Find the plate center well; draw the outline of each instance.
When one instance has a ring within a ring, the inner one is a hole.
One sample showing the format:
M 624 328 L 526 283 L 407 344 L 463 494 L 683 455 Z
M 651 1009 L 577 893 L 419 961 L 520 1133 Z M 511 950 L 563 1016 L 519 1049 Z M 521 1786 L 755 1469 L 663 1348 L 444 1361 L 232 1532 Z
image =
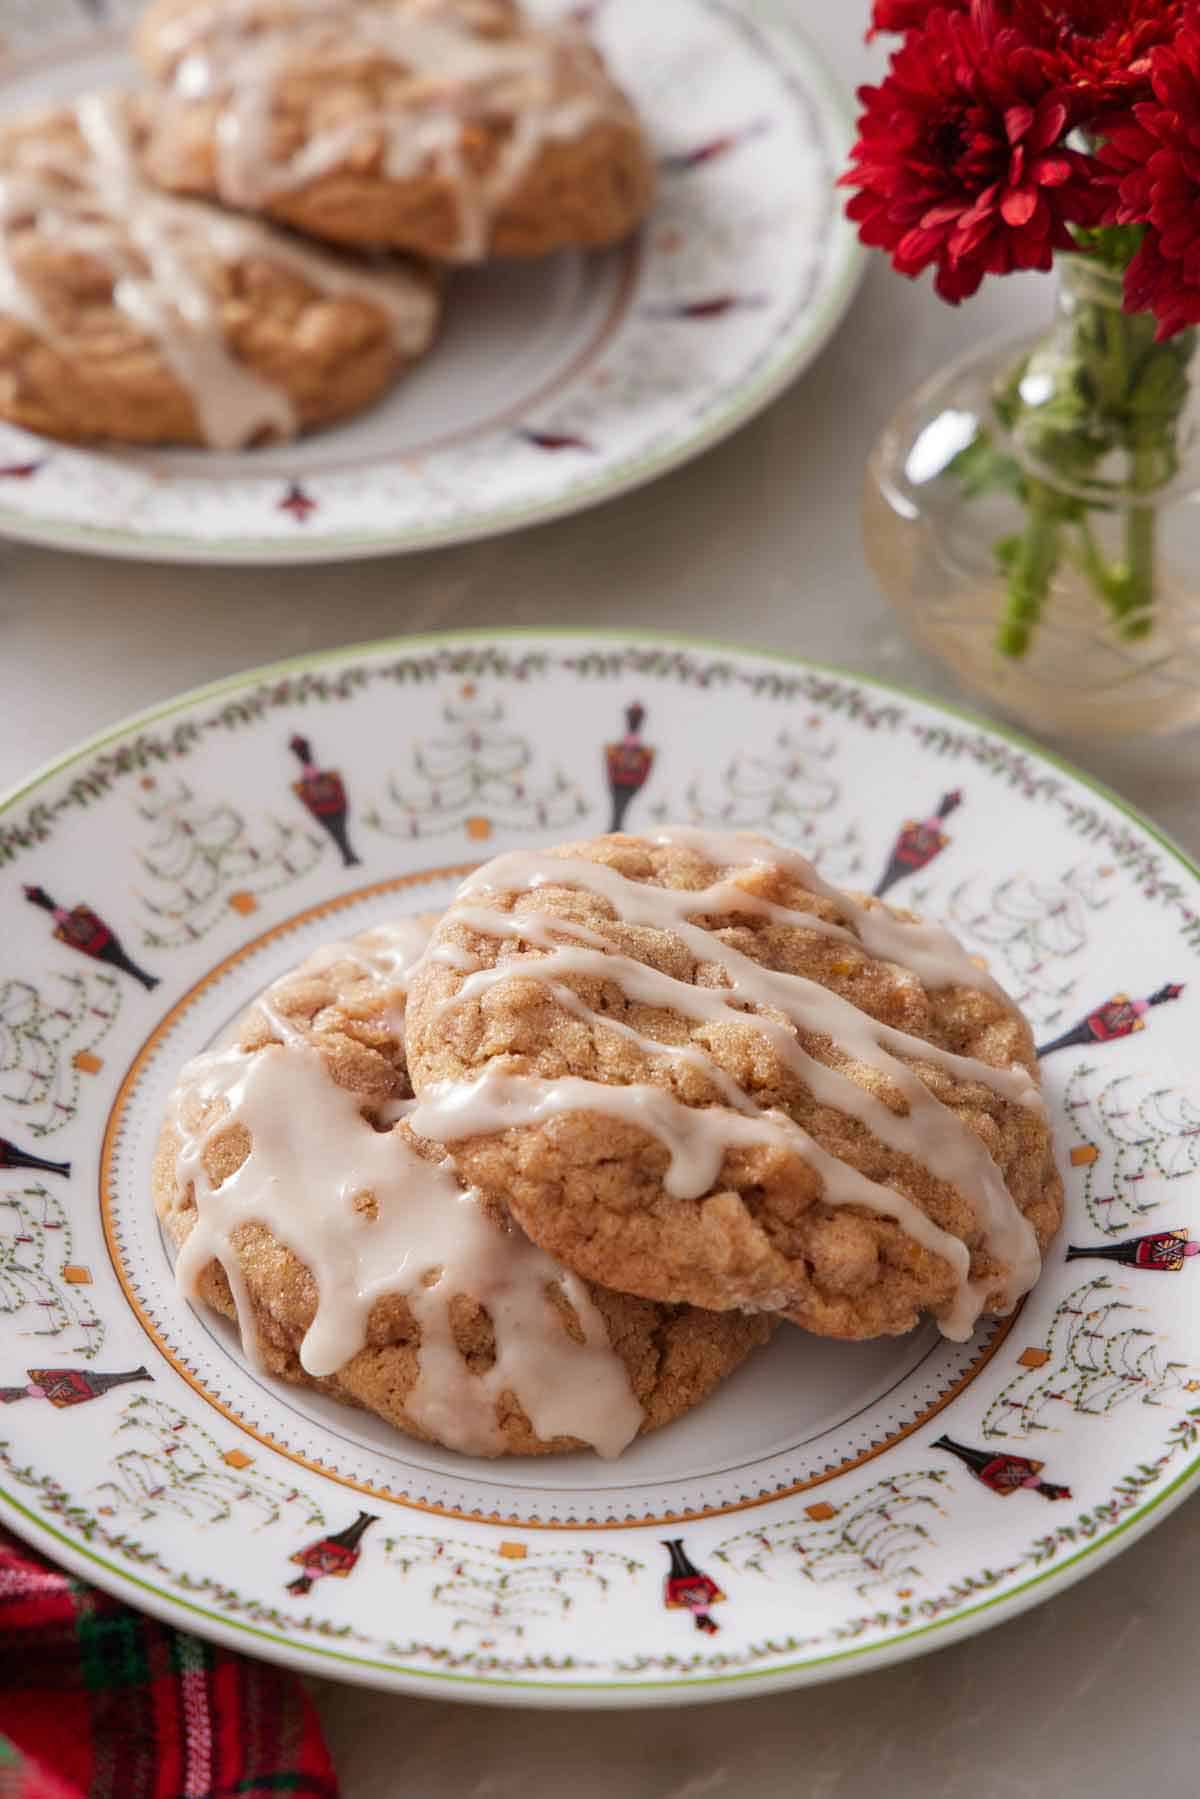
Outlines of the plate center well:
M 516 432 L 533 432 L 558 389 L 600 355 L 627 309 L 636 274 L 637 250 L 631 246 L 605 253 L 566 252 L 532 263 L 495 263 L 450 273 L 436 351 L 406 374 L 393 391 L 362 415 L 273 452 L 269 449 L 224 453 L 205 448 L 113 453 L 155 472 L 218 479 L 252 476 L 295 476 L 416 456 L 507 424 Z
M 667 1428 L 637 1441 L 616 1463 L 605 1463 L 591 1454 L 485 1462 L 405 1439 L 381 1421 L 331 1400 L 262 1377 L 246 1363 L 234 1328 L 182 1301 L 150 1200 L 150 1169 L 166 1101 L 184 1061 L 219 1040 L 258 991 L 331 935 L 352 933 L 401 912 L 444 905 L 461 870 L 409 876 L 326 903 L 267 932 L 204 977 L 148 1039 L 120 1091 L 109 1126 L 101 1192 L 110 1251 L 130 1303 L 150 1338 L 193 1388 L 235 1424 L 288 1457 L 354 1487 L 432 1509 L 528 1524 L 620 1523 L 733 1510 L 777 1493 L 810 1486 L 875 1456 L 937 1410 L 983 1366 L 1007 1329 L 994 1325 L 969 1346 L 948 1344 L 930 1327 L 902 1339 L 852 1345 L 819 1340 L 787 1325 L 702 1406 Z
M 841 1463 L 869 1456 L 878 1443 L 896 1436 L 932 1403 L 958 1357 L 969 1363 L 960 1346 L 944 1345 L 935 1329 L 927 1326 L 904 1338 L 857 1344 L 834 1343 L 787 1326 L 701 1405 L 671 1425 L 636 1440 L 615 1462 L 588 1453 L 538 1458 L 504 1458 L 492 1463 L 405 1438 L 377 1419 L 332 1400 L 258 1375 L 247 1363 L 235 1327 L 207 1311 L 191 1312 L 180 1298 L 177 1334 L 191 1342 L 196 1324 L 209 1341 L 211 1355 L 230 1364 L 230 1377 L 258 1389 L 277 1406 L 330 1442 L 330 1466 L 353 1465 L 383 1488 L 420 1475 L 445 1483 L 480 1483 L 517 1494 L 551 1494 L 592 1507 L 636 1490 L 669 1492 L 683 1485 L 737 1485 L 738 1477 L 783 1455 L 810 1466 L 809 1479 L 819 1478 L 829 1457 Z

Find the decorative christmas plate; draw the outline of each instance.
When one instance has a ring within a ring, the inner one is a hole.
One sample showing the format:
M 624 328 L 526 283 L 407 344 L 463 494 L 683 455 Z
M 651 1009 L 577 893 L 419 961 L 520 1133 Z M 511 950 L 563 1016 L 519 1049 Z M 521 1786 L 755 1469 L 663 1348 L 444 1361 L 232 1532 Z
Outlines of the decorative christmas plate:
M 363 417 L 286 447 L 235 453 L 70 448 L 0 423 L 0 534 L 123 556 L 228 562 L 330 560 L 483 537 L 586 507 L 653 478 L 716 443 L 764 406 L 816 355 L 849 304 L 861 262 L 833 185 L 850 139 L 846 99 L 778 0 L 603 0 L 581 8 L 564 0 L 535 0 L 543 15 L 584 14 L 618 76 L 637 99 L 661 158 L 661 197 L 638 242 L 602 255 L 576 254 L 458 274 L 451 285 L 443 334 L 429 359 Z M 0 113 L 133 77 L 124 42 L 137 0 L 16 0 L 0 17 Z
M 912 697 L 799 662 L 676 640 L 517 635 L 415 639 L 305 659 L 192 694 L 84 746 L 0 805 L 0 1516 L 53 1557 L 139 1606 L 250 1651 L 386 1687 L 525 1703 L 612 1704 L 708 1698 L 831 1677 L 950 1642 L 1061 1588 L 1147 1529 L 1194 1485 L 1200 1468 L 1199 1107 L 1192 972 L 1200 951 L 1200 874 L 1146 824 L 1035 749 Z M 898 1341 L 838 1345 L 787 1328 L 705 1405 L 622 1456 L 479 1462 L 402 1439 L 375 1420 L 259 1376 L 222 1322 L 181 1303 L 149 1199 L 150 1161 L 164 1101 L 182 1061 L 218 1040 L 259 989 L 324 939 L 444 902 L 467 866 L 504 847 L 679 820 L 764 829 L 798 846 L 834 881 L 876 889 L 949 922 L 1018 998 L 1037 1027 L 1068 1189 L 1067 1222 L 1025 1307 L 960 1346 L 926 1328 Z

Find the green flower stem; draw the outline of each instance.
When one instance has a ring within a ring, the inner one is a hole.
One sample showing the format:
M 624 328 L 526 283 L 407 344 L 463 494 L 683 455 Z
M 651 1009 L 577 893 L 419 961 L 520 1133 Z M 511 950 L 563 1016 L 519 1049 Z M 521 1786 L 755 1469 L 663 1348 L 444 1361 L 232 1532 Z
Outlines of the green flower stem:
M 1089 518 L 1085 514 L 1078 522 L 1080 549 L 1076 559 L 1079 565 L 1092 581 L 1098 591 L 1104 593 L 1111 584 L 1111 570 L 1093 531 Z
M 1000 653 L 1017 658 L 1027 654 L 1052 591 L 1060 561 L 1071 559 L 1108 613 L 1114 633 L 1127 641 L 1146 637 L 1154 628 L 1158 580 L 1158 506 L 1180 468 L 1180 429 L 1190 395 L 1191 365 L 1200 334 L 1192 330 L 1158 343 L 1154 317 L 1123 311 L 1121 276 L 1142 240 L 1140 226 L 1078 233 L 1081 254 L 1064 259 L 1057 326 L 998 381 L 991 397 L 995 428 L 982 428 L 950 464 L 968 498 L 1006 491 L 1021 509 L 1021 526 L 994 546 L 1008 596 L 996 639 Z M 1121 552 L 1111 557 L 1105 550 L 1104 518 L 1124 533 Z
M 1111 387 L 1104 397 L 1114 416 L 1121 419 L 1130 454 L 1130 489 L 1135 493 L 1151 493 L 1174 466 L 1173 416 L 1139 416 L 1138 397 L 1144 387 L 1154 395 L 1158 373 L 1168 375 L 1173 351 L 1155 346 L 1153 321 L 1146 316 L 1107 311 L 1105 322 L 1111 350 Z M 1154 506 L 1131 504 L 1125 516 L 1125 563 L 1111 568 L 1111 580 L 1101 587 L 1101 597 L 1107 598 L 1121 637 L 1130 640 L 1145 636 L 1153 629 L 1157 557 L 1157 515 Z
M 1131 640 L 1143 637 L 1152 629 L 1156 556 L 1156 514 L 1153 507 L 1131 507 L 1127 515 L 1126 532 L 1127 559 L 1111 563 L 1103 554 L 1087 515 L 1077 521 L 1077 542 L 1068 545 L 1068 552 L 1112 615 L 1121 638 Z
M 1103 553 L 1086 514 L 1077 521 L 1078 544 L 1071 546 L 1072 559 L 1089 580 L 1099 595 L 1115 610 L 1116 604 L 1114 596 L 1114 573 Z
M 1022 534 L 997 551 L 1008 566 L 1007 605 L 997 633 L 997 649 L 1003 654 L 1017 659 L 1026 653 L 1048 597 L 1060 554 L 1061 508 L 1058 497 L 1047 485 L 1029 480 L 1027 498 L 1028 524 Z
M 1127 577 L 1122 601 L 1117 610 L 1120 635 L 1128 640 L 1144 637 L 1153 629 L 1156 579 L 1157 515 L 1154 506 L 1136 505 L 1129 508 L 1126 527 Z

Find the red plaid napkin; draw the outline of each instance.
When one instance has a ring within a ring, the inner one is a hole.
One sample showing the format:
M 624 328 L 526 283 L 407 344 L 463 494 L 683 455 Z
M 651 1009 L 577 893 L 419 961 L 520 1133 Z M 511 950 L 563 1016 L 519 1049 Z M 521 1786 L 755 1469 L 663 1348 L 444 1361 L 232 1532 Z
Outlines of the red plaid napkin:
M 150 1619 L 71 1577 L 0 1531 L 0 1799 L 262 1799 L 283 1794 L 305 1799 L 337 1799 L 337 1783 L 313 1708 L 297 1677 L 201 1642 Z

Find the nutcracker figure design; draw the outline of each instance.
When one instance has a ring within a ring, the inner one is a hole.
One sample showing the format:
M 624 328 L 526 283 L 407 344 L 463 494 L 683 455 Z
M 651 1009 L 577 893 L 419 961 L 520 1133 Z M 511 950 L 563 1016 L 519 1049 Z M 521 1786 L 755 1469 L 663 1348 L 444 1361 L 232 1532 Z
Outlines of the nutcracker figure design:
M 1118 993 L 1062 1035 L 1038 1047 L 1037 1056 L 1044 1057 L 1068 1047 L 1097 1045 L 1121 1039 L 1146 1028 L 1146 1015 L 1150 1009 L 1179 999 L 1184 991 L 1184 984 L 1168 983 L 1147 997 L 1132 999 L 1126 993 Z
M 152 1381 L 153 1377 L 144 1366 L 132 1370 L 108 1373 L 76 1368 L 27 1369 L 27 1385 L 0 1388 L 0 1404 L 12 1404 L 28 1398 L 44 1399 L 57 1409 L 65 1409 L 94 1400 L 112 1389 L 136 1382 Z
M 965 1446 L 943 1435 L 931 1446 L 945 1451 L 960 1460 L 982 1484 L 1002 1498 L 1023 1490 L 1034 1492 L 1049 1501 L 1068 1500 L 1071 1496 L 1071 1488 L 1044 1481 L 1040 1477 L 1044 1462 L 1015 1454 L 994 1452 Z
M 321 1538 L 290 1557 L 291 1562 L 301 1567 L 303 1572 L 287 1584 L 287 1591 L 298 1596 L 308 1594 L 316 1582 L 325 1577 L 347 1579 L 360 1559 L 362 1540 L 367 1530 L 377 1520 L 377 1516 L 360 1511 L 354 1523 L 338 1534 Z
M 1088 1246 L 1069 1246 L 1065 1257 L 1068 1262 L 1078 1259 L 1103 1259 L 1135 1268 L 1159 1272 L 1181 1272 L 1189 1260 L 1200 1254 L 1200 1241 L 1190 1240 L 1187 1230 L 1169 1230 L 1133 1238 L 1123 1243 Z
M 60 907 L 41 886 L 26 886 L 22 889 L 29 903 L 51 914 L 54 920 L 53 938 L 66 946 L 90 958 L 101 961 L 129 975 L 150 992 L 159 984 L 158 978 L 147 973 L 129 958 L 113 930 L 87 905 L 79 904 L 70 909 Z
M 685 1552 L 683 1539 L 662 1540 L 662 1546 L 668 1551 L 670 1566 L 664 1581 L 664 1604 L 667 1610 L 682 1609 L 691 1612 L 696 1629 L 711 1635 L 717 1633 L 720 1627 L 711 1615 L 711 1607 L 726 1600 L 725 1594 L 711 1578 L 696 1568 Z
M 747 143 L 768 133 L 771 128 L 771 120 L 763 118 L 754 120 L 739 130 L 728 131 L 709 138 L 688 149 L 668 154 L 661 159 L 661 167 L 670 174 L 684 174 L 706 166 L 729 155 Z
M 947 846 L 951 840 L 943 827 L 945 822 L 962 803 L 962 792 L 957 790 L 944 795 L 935 813 L 923 819 L 905 821 L 895 841 L 885 872 L 874 890 L 875 897 L 883 897 L 898 881 L 926 868 Z
M 655 750 L 642 743 L 641 732 L 646 717 L 644 706 L 635 702 L 625 710 L 626 733 L 618 742 L 608 743 L 605 751 L 606 773 L 612 808 L 609 830 L 613 832 L 621 831 L 631 803 L 648 781 L 655 761 Z
M 309 740 L 296 734 L 290 740 L 289 747 L 300 763 L 302 771 L 301 778 L 292 784 L 293 791 L 314 819 L 325 829 L 337 848 L 346 867 L 358 866 L 361 862 L 348 841 L 349 800 L 341 775 L 335 770 L 320 769 L 315 760 Z
M 0 1136 L 0 1171 L 23 1169 L 33 1170 L 69 1178 L 71 1171 L 70 1161 L 55 1161 L 46 1159 L 20 1149 L 11 1141 Z

